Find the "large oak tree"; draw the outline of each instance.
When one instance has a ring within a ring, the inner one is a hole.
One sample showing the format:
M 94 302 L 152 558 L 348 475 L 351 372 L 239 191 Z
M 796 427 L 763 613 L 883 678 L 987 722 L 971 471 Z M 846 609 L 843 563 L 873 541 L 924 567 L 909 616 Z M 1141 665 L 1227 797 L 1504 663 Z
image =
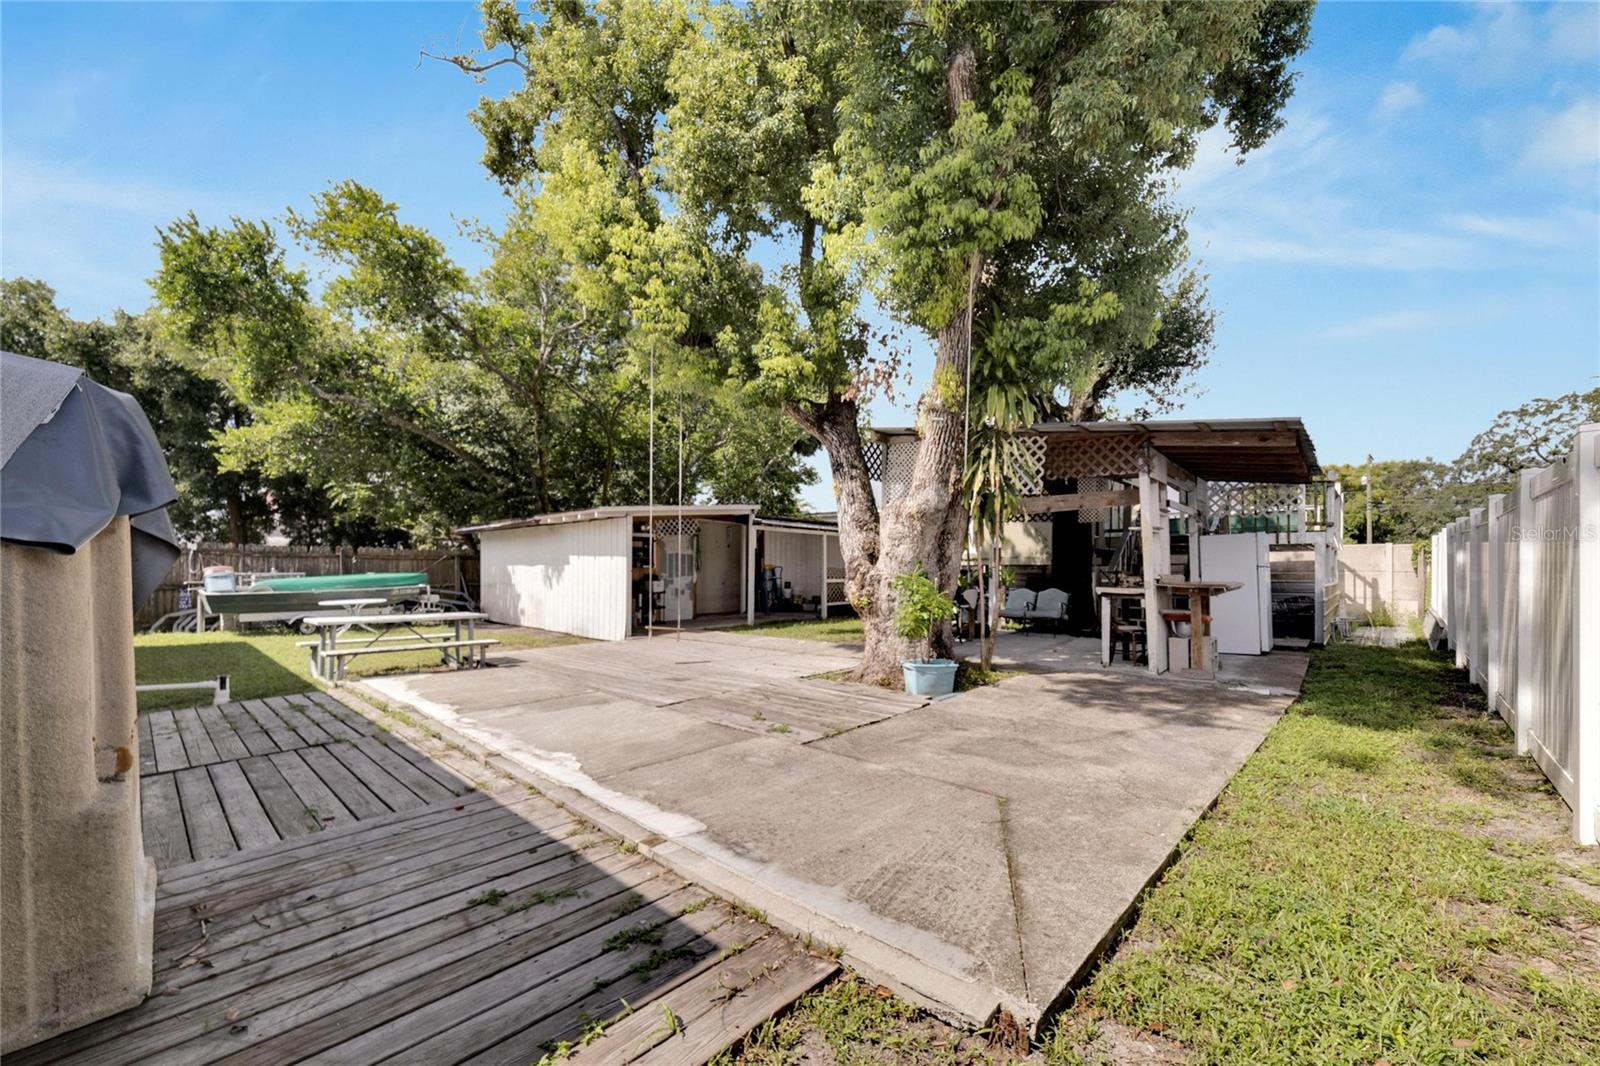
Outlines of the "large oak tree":
M 495 66 L 521 69 L 521 87 L 477 108 L 489 171 L 536 202 L 541 235 L 573 267 L 576 298 L 626 321 L 625 345 L 678 381 L 731 381 L 755 401 L 779 405 L 827 449 L 835 480 L 849 597 L 866 621 L 866 677 L 892 679 L 900 659 L 924 653 L 893 634 L 894 577 L 920 567 L 950 586 L 968 525 L 961 489 L 972 400 L 1008 392 L 1090 414 L 1121 375 L 1167 384 L 1162 368 L 1209 342 L 1209 319 L 1194 284 L 1179 273 L 1187 254 L 1181 211 L 1170 199 L 1170 176 L 1191 160 L 1199 133 L 1222 123 L 1240 153 L 1257 147 L 1276 130 L 1294 79 L 1288 65 L 1307 43 L 1310 3 L 836 3 L 777 0 L 730 4 L 676 0 L 539 0 L 525 11 L 509 0 L 484 0 L 483 51 L 444 58 L 479 76 Z M 860 431 L 862 395 L 894 375 L 897 357 L 867 327 L 874 306 L 933 339 L 936 359 L 919 404 L 920 445 L 909 490 L 881 509 L 871 490 Z M 934 635 L 934 651 L 948 650 L 948 628 Z

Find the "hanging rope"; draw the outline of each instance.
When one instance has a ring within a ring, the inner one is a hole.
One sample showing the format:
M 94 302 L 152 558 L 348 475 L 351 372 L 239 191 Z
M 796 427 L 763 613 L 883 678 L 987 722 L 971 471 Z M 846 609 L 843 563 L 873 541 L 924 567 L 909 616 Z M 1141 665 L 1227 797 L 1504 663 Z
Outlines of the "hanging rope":
M 678 448 L 678 534 L 680 546 L 689 541 L 683 512 L 684 456 L 685 438 L 682 396 L 680 391 L 678 398 L 678 427 L 679 431 Z M 681 594 L 676 599 L 677 615 L 677 637 L 681 640 L 682 626 L 682 612 L 683 598 Z M 693 588 L 693 581 L 697 574 L 693 574 L 691 578 L 690 590 Z M 681 580 L 681 553 L 679 564 Z
M 649 357 L 649 400 L 648 517 L 646 597 L 646 621 L 647 641 L 653 638 L 654 621 L 654 589 L 657 567 L 656 563 L 657 547 L 654 499 L 655 451 L 655 368 L 654 347 L 652 344 Z

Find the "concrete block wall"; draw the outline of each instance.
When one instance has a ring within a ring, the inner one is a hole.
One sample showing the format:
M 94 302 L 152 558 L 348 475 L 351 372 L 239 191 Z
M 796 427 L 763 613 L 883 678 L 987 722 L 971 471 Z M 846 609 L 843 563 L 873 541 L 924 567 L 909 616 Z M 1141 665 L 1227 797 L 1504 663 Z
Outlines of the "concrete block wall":
M 1340 547 L 1341 588 L 1343 617 L 1355 619 L 1363 618 L 1379 607 L 1385 607 L 1397 622 L 1418 617 L 1422 594 L 1421 579 L 1414 560 L 1413 544 L 1345 544 Z
M 151 990 L 155 868 L 144 852 L 141 835 L 133 655 L 133 613 L 128 519 L 120 517 L 86 546 L 70 555 L 5 543 L 0 546 L 0 823 L 0 938 L 5 950 L 0 973 L 0 1052 L 8 1052 L 138 1003 Z

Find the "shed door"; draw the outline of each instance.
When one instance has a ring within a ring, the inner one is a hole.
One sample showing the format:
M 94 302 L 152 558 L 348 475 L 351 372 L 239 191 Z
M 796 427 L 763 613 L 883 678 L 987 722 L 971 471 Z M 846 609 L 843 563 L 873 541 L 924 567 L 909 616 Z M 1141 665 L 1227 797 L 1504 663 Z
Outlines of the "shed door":
M 694 618 L 695 548 L 695 537 L 691 535 L 670 535 L 662 538 L 662 572 L 664 580 L 664 613 L 663 624 L 671 625 L 681 620 L 686 621 Z

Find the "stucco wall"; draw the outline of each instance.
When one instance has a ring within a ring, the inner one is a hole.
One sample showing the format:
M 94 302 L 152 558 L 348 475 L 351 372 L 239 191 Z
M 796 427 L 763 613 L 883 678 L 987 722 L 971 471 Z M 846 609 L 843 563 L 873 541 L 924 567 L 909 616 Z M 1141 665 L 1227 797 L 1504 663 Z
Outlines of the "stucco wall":
M 487 532 L 481 536 L 481 603 L 491 621 L 533 627 L 598 639 L 619 640 L 629 636 L 631 521 L 624 517 Z
M 128 519 L 120 517 L 82 549 L 70 556 L 6 543 L 0 546 L 0 822 L 0 936 L 5 948 L 0 973 L 0 1050 L 9 1051 L 133 1005 L 150 991 L 155 869 L 144 854 L 141 837 L 132 642 L 131 578 Z
M 1419 575 L 1413 560 L 1413 544 L 1345 544 L 1340 547 L 1342 607 L 1345 618 L 1363 618 L 1379 607 L 1384 607 L 1398 621 L 1417 617 L 1421 588 Z

